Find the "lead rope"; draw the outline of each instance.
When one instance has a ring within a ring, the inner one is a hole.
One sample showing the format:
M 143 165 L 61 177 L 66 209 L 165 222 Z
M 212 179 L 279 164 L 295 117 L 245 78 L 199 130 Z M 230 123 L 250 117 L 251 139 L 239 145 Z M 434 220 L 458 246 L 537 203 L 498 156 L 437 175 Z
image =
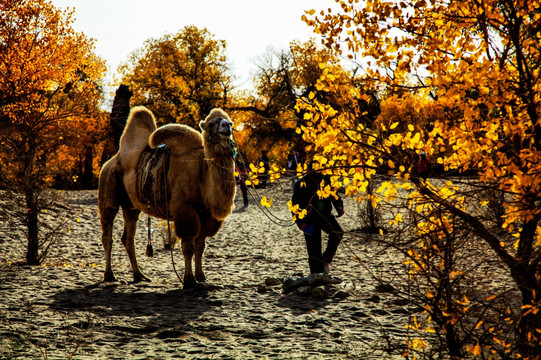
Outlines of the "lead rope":
M 179 281 L 182 285 L 184 285 L 183 281 L 178 273 L 176 269 L 174 258 L 173 249 L 173 244 L 171 244 L 171 237 L 170 222 L 168 218 L 167 222 L 168 228 L 167 227 L 168 237 L 168 241 L 170 245 L 171 262 L 172 262 L 173 269 Z M 179 253 L 180 251 L 180 243 L 179 245 Z
M 151 229 L 151 218 L 149 212 L 150 214 L 150 204 L 147 204 L 149 213 L 147 213 L 147 219 L 148 217 L 147 224 L 148 235 L 146 251 L 145 253 L 147 257 L 153 257 L 153 251 L 151 235 L 152 230 Z
M 261 212 L 272 222 L 276 225 L 283 227 L 289 227 L 295 225 L 293 221 L 286 219 L 281 218 L 275 215 L 268 209 L 262 206 L 261 203 L 262 198 L 255 188 L 253 186 L 247 186 L 250 190 L 250 196 Z M 232 152 L 234 158 L 239 157 L 240 161 L 245 168 L 245 162 L 241 152 L 238 150 L 238 146 L 233 132 L 233 138 L 230 143 L 231 148 Z M 240 181 L 244 181 L 246 180 L 244 175 L 239 168 L 239 173 Z

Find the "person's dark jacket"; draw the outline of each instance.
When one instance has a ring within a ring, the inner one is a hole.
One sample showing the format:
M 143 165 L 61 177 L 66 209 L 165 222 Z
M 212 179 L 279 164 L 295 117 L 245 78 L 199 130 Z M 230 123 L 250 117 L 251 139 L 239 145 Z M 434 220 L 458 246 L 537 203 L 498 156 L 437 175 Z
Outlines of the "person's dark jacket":
M 325 220 L 326 217 L 331 216 L 332 209 L 333 205 L 340 216 L 343 211 L 343 201 L 338 197 L 337 199 L 332 196 L 320 199 L 317 194 L 317 192 L 320 188 L 321 181 L 324 181 L 326 185 L 330 183 L 330 177 L 317 173 L 311 173 L 300 179 L 295 185 L 292 200 L 292 205 L 298 205 L 301 210 L 306 208 L 307 214 L 303 219 L 299 219 L 299 216 L 296 216 L 296 223 L 301 229 L 303 224 L 318 224 Z

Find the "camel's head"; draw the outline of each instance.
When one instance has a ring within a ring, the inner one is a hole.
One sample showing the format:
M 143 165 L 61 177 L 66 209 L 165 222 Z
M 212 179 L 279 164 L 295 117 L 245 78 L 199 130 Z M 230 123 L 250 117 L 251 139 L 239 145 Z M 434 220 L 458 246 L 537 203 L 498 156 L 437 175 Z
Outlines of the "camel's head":
M 213 142 L 219 142 L 222 140 L 230 140 L 231 136 L 233 132 L 233 124 L 229 117 L 225 112 L 220 109 L 213 109 L 210 113 L 205 120 L 200 122 L 199 125 L 202 131 L 205 132 L 209 139 L 214 140 Z

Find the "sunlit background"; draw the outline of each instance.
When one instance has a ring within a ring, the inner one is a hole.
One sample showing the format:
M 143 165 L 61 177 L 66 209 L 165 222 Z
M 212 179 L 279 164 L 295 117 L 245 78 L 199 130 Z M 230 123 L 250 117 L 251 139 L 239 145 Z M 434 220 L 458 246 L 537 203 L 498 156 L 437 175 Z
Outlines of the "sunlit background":
M 83 31 L 87 37 L 95 39 L 96 54 L 107 61 L 108 71 L 107 82 L 112 83 L 115 79 L 116 70 L 121 63 L 126 61 L 131 52 L 143 46 L 144 41 L 150 38 L 158 38 L 168 33 L 176 33 L 188 25 L 194 25 L 200 28 L 206 28 L 218 39 L 227 40 L 227 52 L 232 72 L 237 78 L 235 85 L 241 88 L 251 88 L 251 80 L 254 69 L 254 61 L 270 48 L 279 50 L 288 48 L 290 42 L 294 40 L 304 41 L 314 36 L 313 30 L 300 20 L 306 10 L 313 9 L 320 10 L 335 6 L 334 0 L 289 0 L 263 1 L 243 0 L 223 1 L 219 0 L 189 1 L 159 0 L 152 1 L 134 0 L 55 0 L 51 2 L 62 9 L 70 8 L 75 10 L 75 21 L 72 27 L 77 31 Z M 110 86 L 106 95 L 106 105 L 111 102 L 114 87 Z

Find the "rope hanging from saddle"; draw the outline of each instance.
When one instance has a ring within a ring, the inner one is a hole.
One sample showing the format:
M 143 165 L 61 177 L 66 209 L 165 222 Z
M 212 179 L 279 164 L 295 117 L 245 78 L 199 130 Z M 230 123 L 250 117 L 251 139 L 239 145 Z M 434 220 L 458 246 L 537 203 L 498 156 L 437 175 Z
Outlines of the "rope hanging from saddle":
M 140 156 L 136 169 L 136 185 L 137 195 L 141 203 L 146 204 L 147 206 L 148 221 L 147 225 L 148 233 L 148 239 L 146 253 L 147 256 L 152 257 L 153 253 L 151 234 L 151 226 L 150 213 L 163 218 L 168 219 L 168 200 L 170 197 L 170 190 L 167 183 L 167 175 L 170 155 L 168 146 L 164 144 L 160 144 L 156 148 L 146 147 Z

